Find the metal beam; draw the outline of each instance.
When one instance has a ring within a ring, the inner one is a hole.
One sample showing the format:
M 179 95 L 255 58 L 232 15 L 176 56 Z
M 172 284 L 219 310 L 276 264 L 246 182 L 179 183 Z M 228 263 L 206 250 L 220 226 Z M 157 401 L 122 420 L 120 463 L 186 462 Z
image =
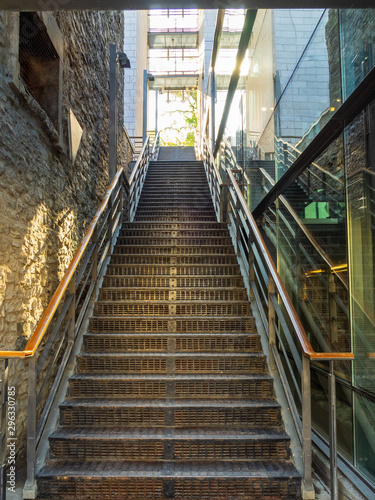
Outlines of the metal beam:
M 232 73 L 222 117 L 222 118 L 216 140 L 213 156 L 216 157 L 220 147 L 229 114 L 235 91 L 236 91 L 238 82 L 240 77 L 240 69 L 248 47 L 250 38 L 253 28 L 257 12 L 256 8 L 247 11 L 241 36 L 237 52 L 235 68 Z
M 263 199 L 252 212 L 253 217 L 256 219 L 261 216 L 267 209 L 294 181 L 319 155 L 323 153 L 330 144 L 343 132 L 344 128 L 354 120 L 358 115 L 371 101 L 375 99 L 375 67 L 369 73 L 353 92 L 343 103 L 330 120 L 322 129 L 305 149 L 288 170 L 270 190 Z
M 217 55 L 219 50 L 220 42 L 223 30 L 222 31 L 225 14 L 225 9 L 219 9 L 218 12 L 216 20 L 216 24 L 213 43 L 212 53 L 210 67 L 214 70 L 216 63 Z
M 193 0 L 187 4 L 182 0 L 166 0 L 162 1 L 158 0 L 106 0 L 0 0 L 0 10 L 17 11 L 58 11 L 81 10 L 142 10 L 166 8 L 187 8 L 216 9 L 218 5 L 217 0 Z M 374 0 L 358 0 L 354 2 L 351 0 L 240 0 L 235 4 L 236 8 L 258 9 L 328 8 L 374 8 Z M 230 1 L 227 6 L 230 7 Z

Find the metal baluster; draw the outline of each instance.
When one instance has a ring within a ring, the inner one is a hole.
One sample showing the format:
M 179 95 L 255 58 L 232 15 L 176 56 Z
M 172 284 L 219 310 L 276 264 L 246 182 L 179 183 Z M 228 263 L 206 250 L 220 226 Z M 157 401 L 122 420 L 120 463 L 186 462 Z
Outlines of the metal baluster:
M 330 434 L 329 432 L 330 440 L 330 464 L 331 498 L 333 500 L 338 500 L 338 493 L 337 470 L 337 436 L 336 413 L 336 380 L 334 372 L 334 361 L 330 361 L 330 372 L 328 376 L 329 382 L 329 426 Z
M 23 499 L 36 499 L 36 494 L 35 468 L 36 452 L 36 417 L 37 407 L 36 403 L 37 397 L 37 384 L 36 361 L 36 356 L 34 355 L 29 359 L 28 382 L 28 407 L 27 430 L 27 479 L 24 487 L 23 494 Z
M 301 382 L 302 400 L 302 456 L 304 468 L 304 474 L 302 487 L 304 500 L 312 500 L 315 498 L 315 494 L 312 479 L 312 453 L 311 410 L 311 388 L 310 359 L 302 355 L 302 378 Z
M 330 269 L 328 269 L 329 276 L 328 280 L 329 284 L 329 314 L 330 336 L 331 348 L 333 351 L 338 341 L 337 322 L 337 304 L 334 298 L 336 292 L 336 288 L 335 275 L 330 272 Z
M 98 281 L 97 283 L 98 273 L 98 231 L 97 226 L 96 226 L 93 233 L 92 240 L 95 247 L 93 251 L 92 257 L 93 267 L 92 265 L 91 278 L 93 283 L 95 283 L 95 284 L 91 298 L 91 302 L 95 301 L 97 291 Z
M 270 365 L 271 370 L 276 370 L 276 365 L 273 352 L 273 349 L 276 345 L 276 334 L 275 325 L 276 315 L 275 308 L 271 299 L 271 295 L 275 295 L 276 291 L 275 283 L 273 279 L 269 273 L 268 276 L 268 321 L 269 339 Z

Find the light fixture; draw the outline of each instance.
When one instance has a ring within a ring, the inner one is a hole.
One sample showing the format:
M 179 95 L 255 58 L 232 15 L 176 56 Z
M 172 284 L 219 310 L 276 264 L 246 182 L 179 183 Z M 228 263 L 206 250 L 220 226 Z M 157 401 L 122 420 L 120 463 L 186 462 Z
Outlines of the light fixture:
M 131 67 L 130 61 L 126 54 L 122 52 L 118 52 L 117 55 L 117 60 L 119 64 L 122 69 L 128 68 L 132 68 Z

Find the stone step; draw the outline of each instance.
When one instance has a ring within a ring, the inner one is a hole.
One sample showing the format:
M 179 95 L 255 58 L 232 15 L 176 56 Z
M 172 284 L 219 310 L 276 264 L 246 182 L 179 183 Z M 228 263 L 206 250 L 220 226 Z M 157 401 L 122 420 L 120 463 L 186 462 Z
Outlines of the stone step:
M 97 301 L 95 305 L 94 316 L 131 316 L 129 315 L 155 316 L 159 315 L 164 316 L 174 315 L 191 316 L 200 316 L 204 315 L 209 316 L 232 315 L 234 316 L 251 314 L 251 307 L 249 301 L 235 302 L 208 302 L 204 303 L 200 302 L 184 302 L 172 301 L 171 303 L 165 302 L 157 302 L 145 301 L 125 303 L 122 301 Z
M 68 394 L 70 398 L 92 398 L 125 399 L 159 399 L 163 405 L 166 399 L 172 398 L 177 400 L 189 398 L 200 400 L 213 399 L 242 399 L 246 398 L 265 399 L 270 399 L 274 397 L 273 380 L 268 374 L 224 375 L 180 375 L 168 376 L 159 374 L 155 375 L 112 375 L 75 374 L 69 380 L 69 387 Z
M 167 352 L 172 349 L 178 352 L 223 352 L 227 353 L 234 352 L 261 352 L 260 334 L 230 334 L 206 333 L 202 335 L 198 334 L 184 334 L 174 335 L 170 333 L 150 334 L 112 334 L 106 333 L 102 334 L 86 333 L 83 337 L 83 350 L 86 352 L 131 352 L 135 351 L 148 352 Z
M 280 461 L 249 461 L 233 462 L 232 460 L 206 463 L 202 467 L 202 462 L 185 462 L 181 461 L 173 463 L 156 462 L 94 461 L 85 462 L 68 460 L 70 461 L 53 461 L 40 471 L 38 479 L 38 491 L 41 498 L 66 498 L 77 500 L 108 499 L 125 500 L 165 500 L 173 498 L 184 500 L 272 500 L 301 500 L 301 478 L 292 463 Z
M 130 318 L 118 316 L 102 317 L 93 316 L 90 320 L 89 327 L 89 331 L 93 333 L 100 333 L 104 332 L 113 333 L 125 332 L 148 333 L 168 332 L 175 333 L 203 333 L 207 332 L 226 333 L 256 333 L 256 328 L 255 319 L 251 316 L 234 316 L 209 318 L 205 317 L 182 317 L 161 316 L 144 318 L 143 316 L 133 316 Z
M 194 428 L 227 427 L 276 428 L 281 426 L 281 412 L 279 404 L 275 401 L 263 400 L 238 400 L 204 401 L 190 400 L 166 401 L 161 407 L 160 400 L 103 400 L 73 399 L 64 401 L 60 408 L 60 425 L 74 427 L 118 427 L 122 426 L 129 427 L 161 427 L 172 426 L 178 428 Z
M 80 353 L 77 357 L 77 369 L 78 373 L 117 374 L 187 374 L 191 373 L 200 374 L 256 374 L 265 373 L 267 369 L 266 356 L 260 353 L 233 353 L 193 352 L 156 353 L 148 352 L 128 352 L 126 353 Z
M 222 429 L 207 428 L 199 429 L 147 428 L 107 428 L 103 429 L 87 428 L 82 428 L 77 431 L 68 427 L 56 430 L 49 438 L 50 450 L 50 458 L 62 460 L 118 460 L 147 461 L 167 460 L 180 461 L 212 461 L 231 460 L 235 462 L 244 460 L 249 461 L 258 461 L 289 460 L 291 455 L 290 448 L 290 439 L 283 429 L 245 429 L 227 428 L 223 435 Z

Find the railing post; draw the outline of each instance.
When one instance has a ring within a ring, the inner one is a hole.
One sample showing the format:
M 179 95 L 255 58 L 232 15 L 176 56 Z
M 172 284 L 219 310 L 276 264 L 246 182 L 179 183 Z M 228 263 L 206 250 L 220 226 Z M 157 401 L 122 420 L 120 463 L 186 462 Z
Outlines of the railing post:
M 241 236 L 240 231 L 240 211 L 239 213 L 240 205 L 240 200 L 238 196 L 236 196 L 236 203 L 235 207 L 236 211 L 235 215 L 236 235 L 236 254 L 238 255 L 240 251 L 239 248 L 239 241 Z
M 98 274 L 98 231 L 97 226 L 96 226 L 93 233 L 92 240 L 95 247 L 93 251 L 92 258 L 93 264 L 92 268 L 91 275 L 92 282 L 95 282 L 92 295 L 91 298 L 91 302 L 95 301 L 96 300 L 96 296 L 98 284 L 97 282 Z
M 338 500 L 337 466 L 337 437 L 336 414 L 336 380 L 334 372 L 334 361 L 330 361 L 330 372 L 328 376 L 329 382 L 329 418 L 330 462 L 330 476 L 331 496 L 331 500 Z
M 0 454 L 1 462 L 1 479 L 0 496 L 1 500 L 5 500 L 6 496 L 7 466 L 6 467 L 7 453 L 7 449 L 6 445 L 7 437 L 7 420 L 6 416 L 8 397 L 8 386 L 9 364 L 9 360 L 4 358 L 4 368 L 1 383 L 1 450 Z
M 250 300 L 254 300 L 255 297 L 252 285 L 255 281 L 255 271 L 254 266 L 255 258 L 252 245 L 254 240 L 251 231 L 249 237 L 248 241 L 249 253 L 248 257 L 249 275 L 249 282 Z
M 220 184 L 220 222 L 227 222 L 227 218 L 228 190 L 228 175 L 226 172 L 225 175 L 224 184 Z
M 331 273 L 328 268 L 329 276 L 328 280 L 329 284 L 329 317 L 330 335 L 331 349 L 335 351 L 334 346 L 338 342 L 337 327 L 337 304 L 334 298 L 336 291 L 335 275 Z
M 74 272 L 68 286 L 68 293 L 73 296 L 73 297 L 67 312 L 67 316 L 69 321 L 69 325 L 67 335 L 68 344 L 73 344 L 75 340 L 76 311 L 76 272 Z M 68 370 L 73 370 L 74 366 L 74 360 L 72 356 L 70 356 L 67 367 Z
M 312 446 L 311 413 L 311 390 L 310 367 L 310 359 L 302 355 L 302 377 L 301 381 L 302 403 L 302 456 L 304 468 L 304 475 L 302 485 L 302 498 L 305 500 L 311 500 L 315 499 L 315 494 L 312 479 Z
M 276 334 L 275 325 L 276 315 L 275 308 L 271 299 L 271 296 L 276 294 L 276 288 L 275 283 L 273 279 L 269 273 L 268 276 L 268 319 L 269 341 L 269 346 L 270 366 L 271 370 L 275 370 L 276 366 L 274 357 L 273 353 L 273 349 L 276 345 Z
M 36 405 L 37 395 L 37 385 L 36 362 L 36 356 L 32 356 L 29 360 L 28 381 L 28 407 L 27 430 L 27 479 L 24 487 L 23 494 L 23 499 L 35 499 L 37 491 L 35 477 L 36 447 L 36 415 L 37 409 Z

